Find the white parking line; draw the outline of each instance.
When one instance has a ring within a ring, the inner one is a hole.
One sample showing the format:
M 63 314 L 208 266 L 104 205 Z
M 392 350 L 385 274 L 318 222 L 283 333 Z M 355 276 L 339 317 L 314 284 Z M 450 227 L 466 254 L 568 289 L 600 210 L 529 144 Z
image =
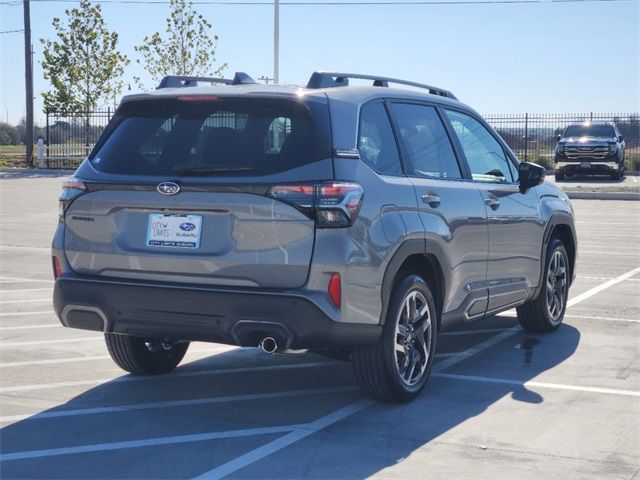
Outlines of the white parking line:
M 59 382 L 44 384 L 30 384 L 14 386 L 6 386 L 0 387 L 0 393 L 10 393 L 48 389 L 93 385 L 104 383 L 114 384 L 118 383 L 139 382 L 143 382 L 169 380 L 176 378 L 224 375 L 229 374 L 252 373 L 284 369 L 300 369 L 318 367 L 328 367 L 338 365 L 342 365 L 342 362 L 330 362 L 313 362 L 298 364 L 261 366 L 243 367 L 211 370 L 187 371 L 176 371 L 168 375 L 156 376 L 141 376 L 127 375 L 127 376 L 96 379 L 75 381 Z
M 29 303 L 48 302 L 52 302 L 52 298 L 48 297 L 50 298 L 27 299 L 18 300 L 0 301 L 0 304 L 4 304 L 23 303 Z
M 181 400 L 145 403 L 129 404 L 114 406 L 59 410 L 34 414 L 0 416 L 0 422 L 4 423 L 28 419 L 28 421 L 55 418 L 110 413 L 180 407 L 216 404 L 234 402 L 272 399 L 277 398 L 293 397 L 350 392 L 359 390 L 354 386 L 347 386 L 343 387 L 337 387 L 301 390 L 294 390 L 253 394 L 226 396 Z
M 0 363 L 0 368 L 5 368 L 18 367 L 40 365 L 67 363 L 81 362 L 93 360 L 99 360 L 108 359 L 112 358 L 108 355 L 96 355 L 92 356 L 88 356 L 74 357 L 51 359 L 43 360 L 21 361 L 17 362 L 4 362 Z
M 35 288 L 33 289 L 24 289 L 16 290 L 18 289 L 5 290 L 7 289 L 3 290 L 0 289 L 0 294 L 24 293 L 29 292 L 38 292 L 49 291 L 49 292 L 53 290 L 52 288 Z
M 581 302 L 594 295 L 610 287 L 622 282 L 639 273 L 640 273 L 640 267 L 639 267 L 632 270 L 610 280 L 568 300 L 567 305 L 567 309 L 574 305 Z
M 88 337 L 67 339 L 45 340 L 32 341 L 12 342 L 8 342 L 0 341 L 0 348 L 10 348 L 27 346 L 42 345 L 47 345 L 69 343 L 80 343 L 85 342 L 104 341 L 103 336 L 97 337 Z
M 205 479 L 218 479 L 223 478 L 251 464 L 301 440 L 323 429 L 360 411 L 373 403 L 371 400 L 365 399 L 353 403 L 347 406 L 320 418 L 279 438 L 215 468 L 195 478 L 198 480 Z
M 200 434 L 172 436 L 138 440 L 105 443 L 89 445 L 17 452 L 0 454 L 0 461 L 19 460 L 64 455 L 114 450 L 155 446 L 197 442 L 220 439 L 245 437 L 259 435 L 290 432 L 304 426 L 298 425 L 268 427 L 204 433 Z
M 580 250 L 580 254 L 599 255 L 616 256 L 625 257 L 633 257 L 640 256 L 640 253 L 632 252 L 609 251 L 602 250 L 600 251 L 588 251 Z
M 37 315 L 48 314 L 53 314 L 56 312 L 52 310 L 46 310 L 44 311 L 38 311 L 16 312 L 6 312 L 0 313 L 0 317 L 13 316 Z
M 54 280 L 38 279 L 18 277 L 6 277 L 2 276 L 1 278 L 0 276 L 0 282 L 5 283 L 18 283 L 37 282 L 42 283 L 40 282 L 49 283 L 54 283 Z
M 229 475 L 251 464 L 287 447 L 296 442 L 338 421 L 348 417 L 356 413 L 372 403 L 369 399 L 353 403 L 344 408 L 317 420 L 319 426 L 309 433 L 304 435 L 299 432 L 292 432 L 232 460 L 196 478 L 201 479 L 218 479 Z M 507 339 L 521 331 L 520 327 L 513 327 L 463 352 L 456 356 L 443 361 L 433 366 L 432 373 L 436 375 L 449 368 Z M 574 298 L 568 305 L 574 305 L 622 281 L 639 272 L 640 268 L 635 269 L 592 289 Z M 331 415 L 337 415 L 337 419 L 331 421 Z M 326 426 L 321 422 L 327 422 Z
M 640 319 L 631 319 L 611 317 L 589 316 L 577 314 L 565 314 L 565 317 L 569 318 L 573 318 L 593 320 L 601 320 L 606 321 L 621 322 L 640 323 Z
M 612 277 L 607 277 L 591 276 L 587 276 L 577 275 L 577 278 L 585 279 L 600 280 L 611 280 L 614 278 Z M 628 278 L 624 281 L 640 281 L 640 278 Z
M 498 333 L 503 332 L 507 330 L 507 328 L 493 328 L 489 329 L 473 329 L 467 330 L 457 331 L 443 332 L 438 335 L 445 336 L 458 336 L 471 335 L 493 333 Z
M 433 377 L 441 378 L 477 382 L 501 384 L 511 385 L 523 387 L 534 387 L 585 392 L 629 396 L 640 397 L 640 391 L 623 390 L 606 388 L 592 387 L 586 387 L 533 381 L 520 382 L 522 381 L 490 377 L 440 373 L 435 373 Z
M 27 330 L 31 329 L 52 328 L 60 328 L 62 325 L 58 322 L 59 323 L 44 324 L 26 325 L 8 326 L 4 327 L 0 327 L 0 331 L 6 331 Z

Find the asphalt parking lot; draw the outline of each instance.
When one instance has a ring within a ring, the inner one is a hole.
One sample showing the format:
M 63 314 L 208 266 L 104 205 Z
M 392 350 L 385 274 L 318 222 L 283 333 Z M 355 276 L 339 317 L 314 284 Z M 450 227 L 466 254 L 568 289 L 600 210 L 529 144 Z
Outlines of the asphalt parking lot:
M 59 177 L 0 178 L 0 360 L 0 478 L 338 478 L 521 479 L 640 479 L 640 201 L 574 200 L 579 238 L 578 278 L 572 288 L 565 324 L 553 335 L 524 334 L 510 312 L 440 335 L 436 363 L 429 385 L 418 400 L 408 405 L 380 405 L 363 398 L 355 384 L 349 364 L 314 355 L 272 356 L 258 350 L 194 343 L 182 364 L 173 374 L 161 377 L 133 377 L 122 372 L 110 361 L 101 334 L 64 329 L 52 313 L 49 241 L 56 222 Z

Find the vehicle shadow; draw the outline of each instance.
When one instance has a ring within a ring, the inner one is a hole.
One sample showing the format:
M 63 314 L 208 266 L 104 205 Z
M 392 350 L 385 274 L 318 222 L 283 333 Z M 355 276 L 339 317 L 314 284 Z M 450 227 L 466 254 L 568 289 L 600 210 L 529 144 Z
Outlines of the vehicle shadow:
M 198 434 L 309 423 L 363 398 L 356 388 L 349 364 L 310 354 L 302 356 L 270 356 L 253 349 L 237 349 L 185 364 L 169 375 L 140 381 L 128 375 L 99 385 L 39 415 L 23 419 L 0 430 L 3 454 Z M 580 338 L 579 330 L 569 325 L 564 325 L 552 335 L 533 335 L 521 332 L 441 373 L 484 376 L 510 380 L 516 384 L 480 383 L 436 375 L 421 396 L 410 404 L 397 405 L 375 404 L 235 473 L 237 478 L 364 478 L 400 463 L 418 449 L 429 448 L 433 440 L 449 432 L 455 436 L 456 429 L 506 397 L 533 405 L 544 403 L 544 393 L 521 385 L 568 359 L 577 348 Z M 106 447 L 99 451 L 11 460 L 2 463 L 2 478 L 193 478 L 282 436 L 287 432 L 267 432 L 259 435 L 188 442 L 153 442 L 126 449 Z M 469 336 L 440 336 L 440 351 L 456 352 L 492 338 L 485 335 L 470 342 Z M 233 401 L 209 401 L 204 399 L 234 396 Z M 77 410 L 73 416 L 56 416 L 70 410 Z M 503 321 L 504 326 L 513 326 L 513 319 Z M 91 412 L 82 409 L 108 407 Z M 499 428 L 491 433 L 500 439 Z M 263 397 L 241 397 L 266 393 Z M 144 403 L 149 408 L 135 408 Z

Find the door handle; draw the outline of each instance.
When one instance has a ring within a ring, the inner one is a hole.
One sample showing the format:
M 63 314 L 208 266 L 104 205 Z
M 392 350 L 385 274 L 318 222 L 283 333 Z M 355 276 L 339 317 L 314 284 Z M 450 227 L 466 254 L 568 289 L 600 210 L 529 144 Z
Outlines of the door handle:
M 488 196 L 490 197 L 485 198 L 485 204 L 491 208 L 492 210 L 496 210 L 500 205 L 500 200 L 497 198 L 493 196 Z
M 429 194 L 422 195 L 422 201 L 427 204 L 433 208 L 437 208 L 441 203 L 441 199 L 438 195 L 433 193 L 429 193 Z

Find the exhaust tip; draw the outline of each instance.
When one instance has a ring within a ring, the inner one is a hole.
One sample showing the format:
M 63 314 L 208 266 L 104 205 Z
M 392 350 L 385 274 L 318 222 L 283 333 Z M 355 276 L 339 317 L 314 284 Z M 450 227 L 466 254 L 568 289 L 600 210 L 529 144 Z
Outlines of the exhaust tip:
M 260 347 L 265 353 L 269 353 L 271 354 L 276 352 L 278 348 L 278 346 L 276 340 L 272 337 L 266 337 L 260 341 Z

